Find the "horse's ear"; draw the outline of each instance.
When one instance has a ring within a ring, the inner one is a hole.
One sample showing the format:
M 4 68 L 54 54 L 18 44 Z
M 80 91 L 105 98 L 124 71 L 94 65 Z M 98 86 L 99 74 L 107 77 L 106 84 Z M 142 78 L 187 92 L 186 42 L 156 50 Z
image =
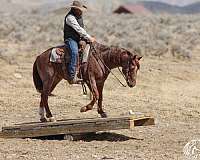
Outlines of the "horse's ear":
M 133 58 L 134 61 L 137 57 L 137 55 L 134 55 Z
M 125 52 L 129 55 L 127 56 L 131 56 L 132 55 L 129 51 Z
M 137 59 L 140 60 L 144 57 L 141 56 Z

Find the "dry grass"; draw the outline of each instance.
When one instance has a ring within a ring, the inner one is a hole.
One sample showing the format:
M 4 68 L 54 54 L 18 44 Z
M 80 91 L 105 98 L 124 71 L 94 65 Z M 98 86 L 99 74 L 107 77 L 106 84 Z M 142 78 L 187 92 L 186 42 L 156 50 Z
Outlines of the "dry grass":
M 102 15 L 94 13 L 86 16 L 85 21 L 88 32 L 96 37 L 98 41 L 110 45 L 116 45 L 133 50 L 137 50 L 141 55 L 150 56 L 158 56 L 182 58 L 186 58 L 190 59 L 194 56 L 193 52 L 197 47 L 199 43 L 200 28 L 199 22 L 200 20 L 198 15 L 194 16 L 180 15 L 173 16 L 167 15 L 151 15 L 147 16 L 137 15 Z M 37 14 L 30 14 L 22 15 L 19 19 L 17 14 L 12 16 L 9 15 L 0 20 L 0 38 L 8 41 L 12 43 L 19 43 L 24 42 L 34 48 L 39 48 L 43 49 L 50 46 L 54 46 L 63 43 L 63 35 L 62 31 L 64 14 L 50 14 L 41 16 Z

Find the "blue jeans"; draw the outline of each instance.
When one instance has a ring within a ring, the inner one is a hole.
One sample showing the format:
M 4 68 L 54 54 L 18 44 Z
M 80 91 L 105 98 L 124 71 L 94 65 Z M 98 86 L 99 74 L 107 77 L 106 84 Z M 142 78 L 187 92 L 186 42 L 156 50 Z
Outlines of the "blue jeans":
M 71 80 L 72 79 L 74 78 L 76 73 L 76 69 L 78 54 L 78 43 L 74 40 L 72 38 L 68 38 L 65 42 L 65 43 L 67 46 L 69 50 L 71 58 L 69 63 L 68 66 L 68 72 Z

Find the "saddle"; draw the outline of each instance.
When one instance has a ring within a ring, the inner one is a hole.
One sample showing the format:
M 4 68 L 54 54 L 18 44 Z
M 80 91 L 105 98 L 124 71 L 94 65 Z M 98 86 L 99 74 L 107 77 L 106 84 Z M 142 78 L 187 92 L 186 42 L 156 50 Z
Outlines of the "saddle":
M 64 43 L 64 45 L 53 47 L 50 54 L 50 62 L 61 64 L 65 79 L 67 79 L 67 74 L 66 76 L 67 70 L 67 65 L 70 61 L 70 56 L 69 51 L 66 45 Z M 80 41 L 79 44 L 79 51 L 78 49 L 79 54 L 77 62 L 77 65 L 76 70 L 79 71 L 80 69 L 81 64 L 86 63 L 87 63 L 88 57 L 89 55 L 90 45 L 88 44 L 84 41 Z
M 53 49 L 52 47 L 50 58 L 50 62 L 59 63 L 63 63 L 64 60 L 65 63 L 69 63 L 70 59 L 70 55 L 67 47 L 64 43 L 64 45 L 54 47 Z M 79 44 L 79 57 L 81 57 L 81 63 L 83 59 L 83 62 L 87 62 L 87 58 L 89 53 L 90 46 L 84 41 L 80 41 Z

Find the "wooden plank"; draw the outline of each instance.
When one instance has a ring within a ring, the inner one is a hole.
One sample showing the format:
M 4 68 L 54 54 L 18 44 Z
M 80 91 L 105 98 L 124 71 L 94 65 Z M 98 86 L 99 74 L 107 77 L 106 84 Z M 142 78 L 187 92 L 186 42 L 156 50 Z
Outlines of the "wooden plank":
M 90 123 L 94 123 L 94 122 L 96 123 L 101 122 L 106 123 L 104 122 L 119 120 L 119 121 L 124 120 L 132 120 L 133 118 L 134 117 L 129 117 L 125 116 L 127 117 L 123 117 L 107 118 L 99 118 L 83 119 L 79 119 L 67 120 L 69 119 L 63 120 L 59 120 L 56 122 L 37 123 L 37 121 L 35 124 L 35 122 L 27 124 L 18 124 L 14 126 L 3 127 L 2 129 L 3 131 L 5 130 L 20 129 L 21 127 L 26 128 L 43 127 L 48 127 L 46 126 L 50 127 L 64 125 L 71 124 L 75 124 Z
M 105 131 L 112 130 L 125 129 L 129 129 L 135 126 L 139 126 L 154 125 L 154 119 L 150 117 L 142 117 L 136 118 L 132 117 L 125 117 L 105 118 L 101 118 L 79 119 L 61 120 L 56 122 L 40 123 L 34 123 L 18 124 L 14 126 L 4 127 L 2 128 L 2 132 L 0 132 L 0 137 L 7 138 L 23 138 L 36 137 L 53 135 L 70 134 L 78 134 L 92 132 Z
M 138 126 L 146 126 L 155 125 L 155 123 L 154 118 L 150 117 L 142 117 L 144 118 L 139 118 L 135 119 L 130 122 L 131 124 L 130 123 L 130 128 L 132 128 Z
M 131 120 L 135 118 L 136 119 L 140 118 L 144 118 L 144 116 L 142 115 L 136 115 L 132 116 L 123 116 L 119 117 L 105 118 L 87 118 L 71 119 L 65 119 L 57 120 L 56 124 L 57 123 L 66 121 L 70 123 L 77 123 L 85 121 L 83 122 L 91 121 L 95 121 L 93 120 L 98 121 L 103 121 L 118 119 L 118 120 L 123 119 L 129 119 Z M 30 122 L 26 123 L 15 124 L 16 126 L 21 125 L 26 125 L 37 124 L 35 125 L 42 124 L 47 124 L 48 126 L 48 123 L 53 123 L 51 122 L 42 123 L 40 122 Z M 6 128 L 8 127 L 4 127 L 2 128 Z
M 144 126 L 155 125 L 155 123 L 154 118 L 149 117 L 147 118 L 142 118 L 134 120 L 134 126 Z
M 0 132 L 0 138 L 6 138 L 5 134 L 2 132 Z
M 3 132 L 6 137 L 10 137 L 10 138 L 14 137 L 16 138 L 31 137 L 46 136 L 51 135 L 68 134 L 82 133 L 93 132 L 103 131 L 110 130 L 125 129 L 129 128 L 129 122 L 125 123 L 118 123 L 106 124 L 106 128 L 105 126 L 101 124 L 99 125 L 95 125 L 91 123 L 84 126 L 82 125 L 70 125 L 58 127 L 44 128 L 35 128 L 31 130 L 15 130 L 8 132 Z

